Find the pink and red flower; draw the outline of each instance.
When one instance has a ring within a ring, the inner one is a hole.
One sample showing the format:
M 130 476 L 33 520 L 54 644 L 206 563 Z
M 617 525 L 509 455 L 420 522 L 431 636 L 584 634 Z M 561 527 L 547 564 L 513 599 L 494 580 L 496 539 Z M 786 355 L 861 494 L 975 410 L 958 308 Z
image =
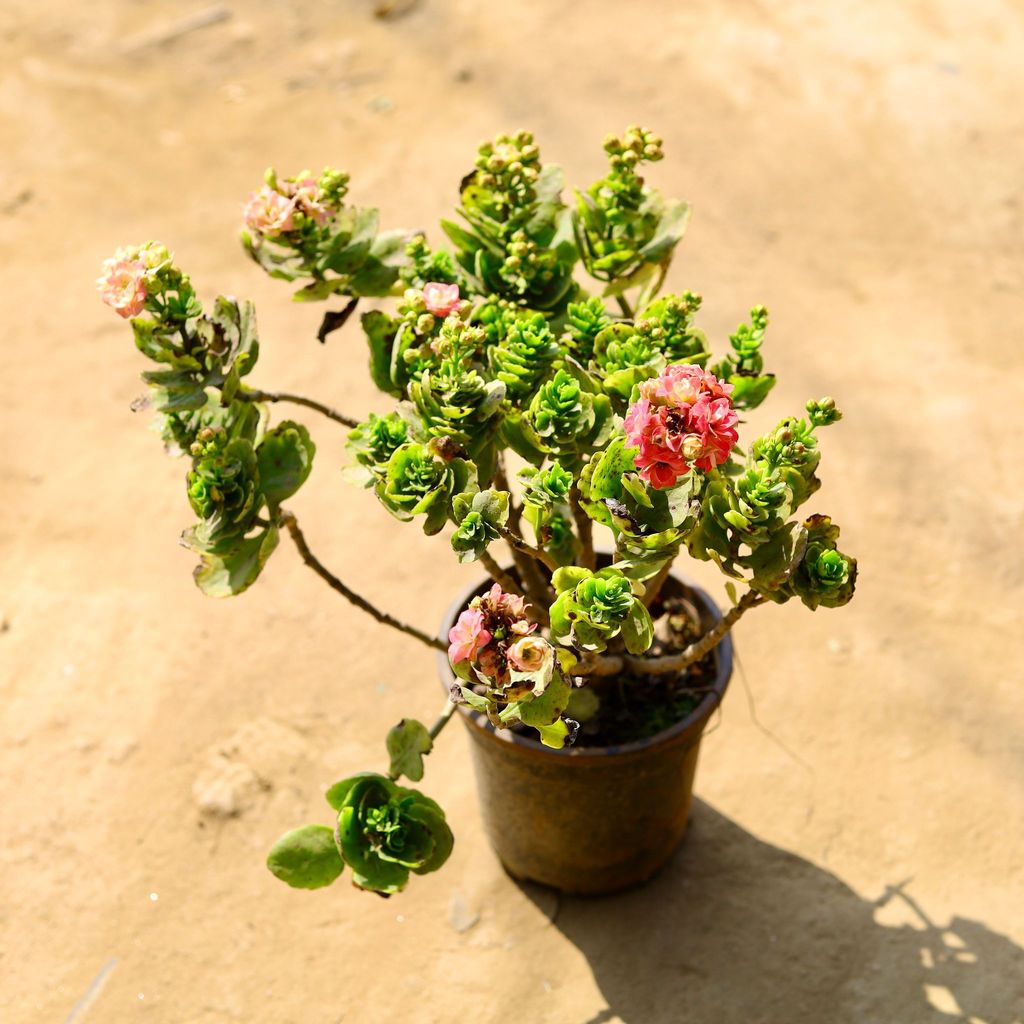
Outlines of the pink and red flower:
M 707 472 L 728 460 L 732 448 L 739 438 L 736 429 L 738 418 L 731 401 L 732 386 L 698 366 L 681 364 L 666 367 L 658 377 L 642 382 L 639 386 L 640 397 L 627 411 L 624 423 L 627 445 L 638 450 L 633 459 L 642 479 L 656 489 L 665 489 L 673 486 L 694 466 Z
M 423 297 L 426 308 L 431 314 L 443 318 L 448 316 L 458 305 L 460 301 L 460 292 L 457 284 L 447 284 L 436 282 L 428 282 L 423 289 Z
M 456 623 L 449 631 L 449 645 L 448 652 L 450 661 L 454 664 L 464 661 L 474 661 L 480 652 L 492 639 L 491 633 L 485 628 L 483 612 L 478 608 L 470 607 L 461 613 Z

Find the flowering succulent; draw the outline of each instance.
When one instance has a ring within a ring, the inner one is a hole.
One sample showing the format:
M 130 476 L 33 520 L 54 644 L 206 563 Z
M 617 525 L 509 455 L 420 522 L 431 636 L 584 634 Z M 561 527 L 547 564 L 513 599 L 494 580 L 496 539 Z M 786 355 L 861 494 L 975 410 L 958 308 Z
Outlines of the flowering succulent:
M 327 167 L 318 177 L 307 170 L 283 179 L 271 168 L 266 172 L 264 185 L 250 195 L 242 214 L 246 225 L 241 238 L 251 257 L 272 276 L 290 281 L 308 277 L 313 280 L 294 294 L 297 301 L 321 300 L 338 293 L 355 297 L 387 295 L 397 280 L 408 237 L 403 231 L 378 234 L 378 211 L 371 209 L 358 209 L 345 205 L 349 178 L 345 173 Z
M 436 737 L 459 704 L 497 729 L 512 729 L 559 749 L 575 742 L 578 721 L 601 725 L 610 679 L 641 679 L 650 693 L 666 674 L 684 688 L 689 672 L 751 607 L 799 599 L 809 609 L 839 607 L 852 599 L 858 565 L 838 547 L 839 529 L 828 516 L 801 510 L 819 488 L 820 430 L 842 418 L 833 399 L 816 400 L 741 446 L 739 415 L 763 402 L 776 383 L 762 356 L 769 314 L 757 305 L 718 360 L 697 321 L 702 299 L 690 290 L 659 294 L 689 216 L 688 204 L 665 199 L 640 174 L 662 159 L 662 140 L 638 125 L 604 141 L 609 171 L 565 205 L 560 168 L 543 164 L 533 135 L 522 131 L 482 144 L 460 188 L 459 222 L 441 221 L 452 251 L 432 247 L 423 233 L 378 232 L 378 211 L 348 205 L 349 176 L 335 170 L 281 177 L 271 170 L 244 206 L 243 244 L 267 274 L 298 284 L 297 300 L 346 299 L 325 314 L 318 340 L 345 324 L 363 296 L 395 299 L 360 316 L 372 380 L 394 405 L 357 420 L 311 398 L 254 388 L 247 383 L 260 355 L 253 305 L 222 296 L 204 308 L 189 277 L 158 242 L 123 248 L 103 264 L 97 286 L 103 301 L 131 324 L 136 346 L 153 365 L 142 375 L 147 391 L 134 408 L 151 408 L 169 452 L 189 456 L 185 495 L 195 520 L 181 539 L 200 559 L 195 581 L 207 595 L 230 596 L 249 587 L 286 533 L 304 562 L 339 594 L 390 627 L 446 653 L 456 680 L 444 712 L 431 728 L 406 717 L 387 734 L 388 773 L 351 775 L 327 791 L 336 823 L 304 826 L 283 836 L 267 858 L 271 870 L 290 885 L 314 889 L 332 883 L 348 866 L 356 886 L 388 895 L 445 862 L 452 835 L 438 804 L 397 780 L 419 781 Z M 419 519 L 426 535 L 445 532 L 459 562 L 479 562 L 491 580 L 450 625 L 447 642 L 379 610 L 318 561 L 286 501 L 306 482 L 316 450 L 305 425 L 270 418 L 278 402 L 295 403 L 347 427 L 348 475 L 368 488 L 398 521 Z M 721 568 L 733 606 L 710 628 L 687 622 L 659 592 L 682 551 Z M 608 556 L 595 553 L 595 524 L 612 541 Z

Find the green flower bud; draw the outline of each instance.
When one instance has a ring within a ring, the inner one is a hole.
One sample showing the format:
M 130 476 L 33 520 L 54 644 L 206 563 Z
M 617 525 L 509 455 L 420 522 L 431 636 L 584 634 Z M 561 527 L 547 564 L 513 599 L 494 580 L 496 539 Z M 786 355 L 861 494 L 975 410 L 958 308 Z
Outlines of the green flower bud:
M 193 510 L 203 520 L 208 522 L 219 532 L 246 532 L 262 501 L 259 489 L 259 478 L 256 455 L 250 442 L 241 438 L 231 439 L 224 429 L 203 428 L 191 446 L 192 467 L 187 476 L 188 497 Z
M 809 401 L 806 406 L 812 427 L 825 426 L 833 424 L 842 418 L 842 414 L 836 407 L 835 400 L 827 397 L 817 401 Z
M 542 385 L 534 396 L 523 418 L 547 451 L 564 454 L 583 453 L 602 443 L 611 429 L 611 404 L 606 396 L 589 394 L 578 379 L 563 369 L 559 369 L 554 376 Z
M 451 254 L 443 250 L 433 251 L 423 235 L 417 235 L 407 244 L 405 252 L 408 262 L 400 271 L 401 280 L 409 287 L 420 290 L 429 282 L 460 285 L 461 290 L 464 286 L 464 277 L 460 272 Z
M 705 333 L 693 325 L 694 316 L 701 306 L 702 297 L 692 292 L 687 291 L 677 295 L 666 295 L 656 300 L 642 310 L 637 321 L 637 330 L 648 334 L 668 363 L 688 363 L 704 366 L 710 356 Z M 641 323 L 653 322 L 658 330 L 642 330 Z

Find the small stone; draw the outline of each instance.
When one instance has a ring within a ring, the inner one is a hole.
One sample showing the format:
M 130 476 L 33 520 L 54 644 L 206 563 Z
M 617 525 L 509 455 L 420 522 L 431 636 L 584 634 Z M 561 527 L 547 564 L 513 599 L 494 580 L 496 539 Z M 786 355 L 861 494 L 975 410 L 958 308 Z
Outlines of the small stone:
M 197 779 L 193 786 L 193 797 L 200 811 L 213 816 L 226 818 L 237 816 L 251 806 L 262 787 L 259 779 L 248 765 L 223 759 L 219 764 L 215 765 Z
M 468 931 L 474 927 L 480 920 L 479 912 L 470 907 L 460 892 L 456 890 L 452 895 L 449 905 L 448 917 L 450 925 L 460 934 Z

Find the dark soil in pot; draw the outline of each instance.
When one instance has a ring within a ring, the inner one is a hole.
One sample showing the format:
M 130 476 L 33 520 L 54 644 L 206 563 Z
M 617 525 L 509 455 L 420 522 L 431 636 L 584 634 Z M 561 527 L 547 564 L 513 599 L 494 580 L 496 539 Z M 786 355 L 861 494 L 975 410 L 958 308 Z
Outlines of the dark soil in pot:
M 499 858 L 512 876 L 539 882 L 569 893 L 597 894 L 617 891 L 646 881 L 668 861 L 686 830 L 701 736 L 728 683 L 732 666 L 732 640 L 727 636 L 708 657 L 681 677 L 635 678 L 625 676 L 598 681 L 603 715 L 581 729 L 575 745 L 562 751 L 543 747 L 530 730 L 494 730 L 484 717 L 462 708 L 459 713 L 468 729 L 485 827 Z M 709 595 L 671 575 L 662 590 L 665 613 L 658 618 L 658 654 L 677 649 L 721 618 Z M 491 586 L 489 580 L 467 590 L 448 610 L 441 633 L 443 637 L 471 598 Z M 454 680 L 445 655 L 438 656 L 441 678 L 446 690 Z

